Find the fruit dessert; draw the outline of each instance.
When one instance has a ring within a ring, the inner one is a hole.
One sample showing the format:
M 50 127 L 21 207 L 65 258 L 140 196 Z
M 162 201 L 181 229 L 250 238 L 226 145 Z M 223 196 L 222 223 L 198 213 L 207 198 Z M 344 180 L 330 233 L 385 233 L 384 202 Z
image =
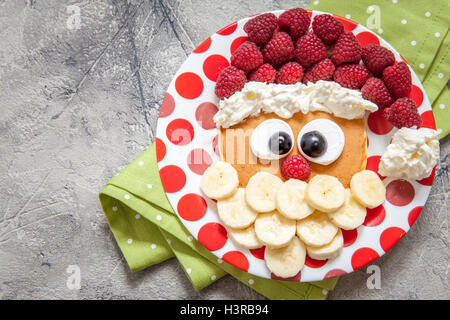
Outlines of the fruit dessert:
M 385 47 L 369 44 L 362 48 L 353 33 L 345 31 L 342 23 L 329 14 L 316 15 L 312 21 L 306 10 L 297 8 L 285 11 L 279 17 L 269 12 L 252 18 L 243 27 L 249 38 L 231 55 L 231 65 L 220 72 L 214 91 L 219 99 L 219 110 L 213 118 L 220 132 L 219 148 L 221 159 L 206 169 L 201 179 L 200 188 L 205 195 L 217 201 L 217 212 L 231 239 L 242 248 L 251 249 L 265 247 L 264 256 L 265 264 L 272 274 L 279 278 L 292 278 L 302 270 L 307 255 L 316 260 L 333 259 L 339 255 L 344 245 L 342 230 L 357 229 L 365 220 L 367 208 L 376 208 L 385 202 L 386 188 L 380 176 L 420 179 L 429 176 L 438 159 L 439 147 L 437 131 L 420 127 L 421 119 L 414 101 L 408 98 L 412 82 L 409 67 L 403 62 L 396 62 L 393 53 Z M 366 170 L 367 142 L 364 117 L 368 114 L 379 110 L 398 129 L 380 161 L 379 172 Z
M 221 108 L 215 117 L 216 123 L 220 124 L 220 152 L 224 161 L 230 162 L 238 172 L 240 187 L 245 187 L 251 176 L 262 170 L 267 170 L 281 178 L 289 176 L 282 174 L 283 166 L 269 161 L 282 159 L 299 154 L 308 160 L 308 168 L 311 172 L 311 178 L 317 174 L 327 174 L 335 176 L 348 188 L 352 175 L 365 168 L 367 155 L 366 150 L 366 136 L 364 120 L 365 110 L 374 111 L 378 109 L 376 105 L 363 99 L 360 92 L 341 87 L 336 82 L 320 81 L 308 85 L 298 84 L 286 85 L 251 82 L 247 83 L 242 90 L 220 104 Z M 244 120 L 235 124 L 235 119 L 242 119 L 246 113 L 250 113 Z M 289 161 L 283 160 L 286 168 Z

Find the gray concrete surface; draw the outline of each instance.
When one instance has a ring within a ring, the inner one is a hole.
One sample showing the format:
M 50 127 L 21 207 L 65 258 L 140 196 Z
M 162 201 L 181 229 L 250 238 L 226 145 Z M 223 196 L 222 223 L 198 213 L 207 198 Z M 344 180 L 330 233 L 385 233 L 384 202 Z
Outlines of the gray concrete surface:
M 175 259 L 136 273 L 130 272 L 110 232 L 96 196 L 107 181 L 146 149 L 154 140 L 158 109 L 169 81 L 191 50 L 216 30 L 240 18 L 257 12 L 305 5 L 309 1 L 245 0 L 234 1 L 192 0 L 66 1 L 54 0 L 0 0 L 0 299 L 261 299 L 265 298 L 230 277 L 225 277 L 200 292 L 195 292 Z M 450 141 L 442 141 L 441 162 L 431 196 L 423 212 L 411 231 L 391 251 L 375 262 L 381 269 L 381 289 L 369 290 L 366 285 L 368 275 L 365 268 L 342 278 L 329 299 L 449 299 L 448 257 L 449 183 L 448 177 Z M 81 288 L 72 290 L 67 287 L 68 265 L 78 265 L 81 272 Z

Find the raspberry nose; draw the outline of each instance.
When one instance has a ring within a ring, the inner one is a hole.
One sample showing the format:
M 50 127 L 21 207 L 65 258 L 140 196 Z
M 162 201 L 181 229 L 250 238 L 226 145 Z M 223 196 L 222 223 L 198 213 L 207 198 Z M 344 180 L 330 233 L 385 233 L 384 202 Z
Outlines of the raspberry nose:
M 310 166 L 308 162 L 303 156 L 299 154 L 295 154 L 284 158 L 280 168 L 283 177 L 287 180 L 292 178 L 302 180 L 306 180 L 310 177 L 311 170 Z

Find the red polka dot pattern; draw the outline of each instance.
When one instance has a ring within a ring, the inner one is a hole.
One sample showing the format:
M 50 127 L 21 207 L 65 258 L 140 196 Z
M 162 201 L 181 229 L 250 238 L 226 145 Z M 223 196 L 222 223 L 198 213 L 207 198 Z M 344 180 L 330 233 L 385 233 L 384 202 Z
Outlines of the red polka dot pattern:
M 201 175 L 210 163 L 220 157 L 218 145 L 218 131 L 213 120 L 218 101 L 213 90 L 217 76 L 221 69 L 229 65 L 228 57 L 244 42 L 248 39 L 242 29 L 244 21 L 230 25 L 208 38 L 193 51 L 193 53 L 181 67 L 168 89 L 161 105 L 156 137 L 156 156 L 163 186 L 166 190 L 168 199 L 179 215 L 181 220 L 190 233 L 213 251 L 215 255 L 259 277 L 274 278 L 263 263 L 265 247 L 249 250 L 243 249 L 227 239 L 226 231 L 217 215 L 215 204 L 202 196 L 198 184 Z M 389 248 L 404 234 L 419 216 L 433 181 L 435 170 L 430 176 L 407 187 L 408 192 L 400 191 L 390 185 L 386 205 L 372 209 L 368 209 L 364 224 L 356 230 L 343 231 L 344 243 L 343 253 L 331 263 L 307 258 L 305 269 L 295 277 L 280 280 L 303 281 L 316 281 L 348 273 L 372 261 Z M 368 148 L 367 169 L 377 171 L 383 150 L 389 142 L 387 135 L 391 136 L 395 128 L 382 115 L 380 111 L 367 116 L 367 134 L 371 144 Z M 416 75 L 412 69 L 412 89 L 409 96 L 419 106 L 424 127 L 435 128 L 435 123 L 428 97 Z M 353 32 L 362 46 L 372 43 L 387 46 L 386 42 L 370 30 L 342 17 L 337 17 L 344 25 L 345 29 Z M 321 14 L 314 11 L 308 11 L 309 14 Z M 399 53 L 391 49 L 398 58 Z M 404 206 L 408 202 L 405 215 Z
M 225 253 L 222 258 L 223 260 L 224 261 L 236 267 L 237 268 L 247 272 L 249 267 L 249 262 L 247 258 L 242 252 L 238 251 L 232 251 Z
M 262 260 L 264 260 L 265 248 L 265 246 L 263 246 L 263 247 L 255 249 L 249 249 L 250 253 L 256 258 Z
M 292 277 L 286 278 L 279 277 L 272 273 L 271 274 L 271 279 L 281 281 L 299 282 L 301 281 L 301 270 L 298 274 Z
M 411 91 L 408 97 L 414 101 L 418 108 L 419 107 L 422 105 L 424 99 L 424 95 L 421 89 L 417 86 L 416 85 L 412 85 Z
M 348 247 L 352 245 L 357 239 L 358 234 L 357 229 L 352 229 L 354 230 L 342 230 L 342 232 L 344 240 L 344 247 Z
M 205 200 L 201 195 L 190 193 L 183 196 L 179 201 L 177 206 L 177 210 L 178 214 L 182 219 L 190 221 L 197 221 L 201 219 L 206 213 L 207 208 L 207 204 Z
M 384 135 L 390 132 L 394 127 L 383 115 L 382 109 L 377 111 L 369 114 L 367 122 L 369 129 L 374 133 L 378 135 Z
M 175 81 L 175 87 L 178 94 L 182 97 L 186 99 L 194 99 L 198 97 L 202 94 L 203 88 L 204 87 L 202 79 L 197 74 L 190 72 L 186 72 L 179 75 Z
M 324 266 L 328 261 L 329 260 L 318 260 L 311 258 L 307 255 L 305 261 L 305 265 L 311 268 L 320 268 Z
M 197 237 L 198 241 L 206 248 L 211 251 L 215 251 L 221 249 L 226 243 L 228 239 L 227 236 L 227 232 L 225 228 L 221 224 L 217 223 L 206 223 L 199 231 Z
M 422 123 L 421 128 L 425 128 L 436 129 L 436 126 L 434 116 L 432 111 L 430 110 L 426 111 L 421 114 Z
M 156 156 L 157 162 L 159 162 L 165 157 L 166 153 L 166 147 L 164 143 L 161 139 L 157 138 L 156 138 L 155 142 Z
M 369 227 L 374 227 L 380 225 L 384 220 L 386 216 L 386 211 L 383 205 L 378 206 L 378 207 L 370 209 L 371 208 L 366 208 L 367 214 L 364 222 L 363 225 Z
M 219 158 L 220 156 L 220 152 L 218 143 L 219 137 L 217 134 L 213 139 L 213 149 L 215 153 Z
M 159 171 L 161 180 L 166 193 L 174 193 L 179 191 L 185 186 L 186 182 L 186 176 L 184 172 L 180 167 L 173 165 L 169 165 L 164 167 Z
M 235 39 L 232 43 L 230 47 L 230 53 L 233 54 L 239 47 L 242 44 L 249 39 L 245 35 L 244 37 L 240 37 Z
M 363 247 L 355 251 L 351 259 L 351 263 L 353 270 L 357 270 L 373 261 L 379 257 L 379 254 L 373 249 L 367 247 Z
M 193 140 L 194 136 L 194 129 L 191 123 L 184 119 L 175 119 L 168 124 L 166 130 L 166 136 L 173 144 L 181 146 L 189 144 Z
M 413 208 L 410 212 L 408 216 L 408 222 L 409 226 L 412 226 L 420 214 L 423 208 L 423 206 L 420 206 Z
M 358 34 L 357 33 L 356 37 L 361 47 L 363 47 L 369 44 L 373 44 L 378 45 L 380 44 L 380 42 L 377 36 L 370 32 L 362 32 Z
M 175 107 L 175 103 L 174 99 L 171 94 L 167 93 L 166 94 L 163 100 L 160 110 L 159 117 L 162 118 L 169 116 L 174 111 Z
M 406 180 L 400 179 L 390 182 L 386 187 L 386 199 L 392 204 L 396 206 L 405 206 L 409 204 L 414 198 L 415 192 L 414 188 L 411 183 Z
M 420 184 L 426 186 L 431 186 L 434 180 L 436 170 L 436 166 L 435 166 L 432 171 L 432 172 L 429 177 L 416 181 Z
M 341 22 L 342 22 L 344 26 L 344 30 L 347 31 L 353 31 L 355 28 L 356 30 L 357 25 L 356 23 L 350 20 L 343 17 L 336 15 L 334 15 L 332 16 Z
M 232 34 L 237 28 L 237 22 L 235 22 L 231 24 L 218 31 L 217 30 L 217 34 L 224 36 L 227 36 Z
M 383 231 L 380 237 L 380 245 L 385 252 L 386 252 L 394 246 L 406 233 L 404 230 L 398 227 L 390 227 Z
M 324 277 L 324 281 L 326 279 L 328 279 L 341 276 L 346 274 L 346 271 L 345 271 L 341 269 L 334 269 L 329 271 L 328 271 Z
M 211 44 L 211 39 L 210 37 L 207 39 L 196 48 L 193 52 L 196 53 L 201 53 L 206 52 L 209 48 Z
M 387 177 L 382 176 L 378 173 L 381 156 L 379 155 L 374 155 L 376 156 L 371 156 L 367 158 L 366 165 L 366 170 L 370 170 L 373 171 L 378 174 L 378 175 L 382 180 L 386 178 Z
M 218 110 L 217 106 L 213 103 L 209 102 L 204 102 L 199 105 L 196 110 L 195 115 L 196 120 L 201 127 L 206 130 L 215 129 L 216 125 L 213 119 L 214 115 L 216 114 Z
M 229 66 L 229 62 L 228 61 L 224 56 L 215 54 L 210 56 L 206 58 L 203 64 L 203 69 L 204 73 L 209 80 L 216 82 L 219 75 L 222 70 Z
M 189 154 L 188 156 L 187 163 L 190 170 L 196 174 L 201 175 L 203 175 L 204 171 L 213 163 L 212 159 L 208 152 L 203 149 L 193 149 Z

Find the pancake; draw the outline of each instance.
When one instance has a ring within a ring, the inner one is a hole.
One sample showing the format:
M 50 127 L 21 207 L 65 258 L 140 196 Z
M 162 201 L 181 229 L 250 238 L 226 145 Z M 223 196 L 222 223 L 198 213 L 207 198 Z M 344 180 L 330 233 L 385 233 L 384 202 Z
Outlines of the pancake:
M 275 113 L 262 114 L 257 117 L 247 118 L 243 122 L 231 127 L 227 129 L 221 128 L 219 138 L 219 147 L 222 159 L 230 163 L 237 170 L 239 178 L 239 187 L 246 187 L 249 180 L 253 175 L 260 171 L 267 171 L 278 176 L 283 180 L 280 169 L 281 161 L 275 161 L 271 163 L 263 162 L 254 156 L 250 148 L 250 137 L 253 130 L 263 121 L 274 118 L 282 120 L 289 124 L 294 134 L 294 147 L 289 155 L 299 154 L 297 143 L 297 136 L 304 125 L 313 120 L 322 118 L 331 120 L 340 126 L 345 136 L 345 143 L 343 151 L 339 158 L 329 165 L 322 165 L 310 162 L 311 172 L 309 179 L 318 174 L 326 174 L 338 178 L 345 188 L 349 188 L 351 178 L 355 173 L 365 169 L 367 157 L 367 151 L 366 147 L 367 139 L 365 128 L 364 118 L 351 120 L 336 117 L 328 113 L 319 111 L 305 114 L 299 112 L 289 119 L 280 118 Z

